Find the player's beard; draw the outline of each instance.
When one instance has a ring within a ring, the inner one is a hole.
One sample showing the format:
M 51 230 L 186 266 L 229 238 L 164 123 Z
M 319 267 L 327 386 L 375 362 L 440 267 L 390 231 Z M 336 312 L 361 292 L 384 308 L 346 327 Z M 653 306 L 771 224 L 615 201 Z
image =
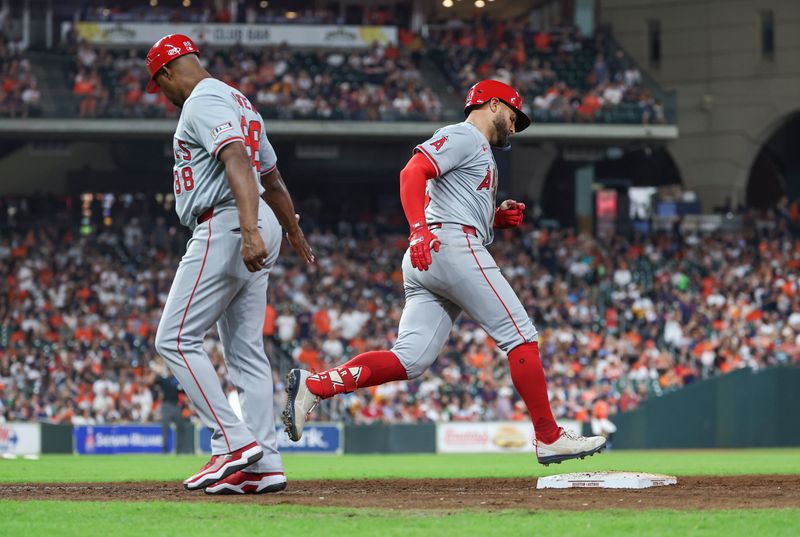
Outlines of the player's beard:
M 507 125 L 507 121 L 503 118 L 499 117 L 496 117 L 493 122 L 493 124 L 495 131 L 495 141 L 493 145 L 496 147 L 504 147 L 508 145 L 510 133 L 510 130 Z

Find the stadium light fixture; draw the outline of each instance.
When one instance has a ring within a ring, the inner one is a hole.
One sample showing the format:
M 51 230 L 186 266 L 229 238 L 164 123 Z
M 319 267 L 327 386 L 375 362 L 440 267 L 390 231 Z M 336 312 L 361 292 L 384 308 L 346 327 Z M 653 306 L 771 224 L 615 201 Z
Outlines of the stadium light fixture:
M 149 4 L 150 4 L 151 7 L 157 7 L 158 5 L 158 0 L 150 0 Z
M 191 6 L 191 0 L 183 0 L 182 4 L 183 6 L 183 7 L 187 8 Z
M 453 0 L 443 0 L 442 4 L 445 8 L 449 8 L 453 6 Z
M 266 0 L 262 0 L 259 5 L 260 5 L 261 8 L 267 8 L 268 6 L 268 1 Z
M 475 0 L 474 5 L 479 8 L 483 8 L 485 5 L 485 1 L 483 0 Z

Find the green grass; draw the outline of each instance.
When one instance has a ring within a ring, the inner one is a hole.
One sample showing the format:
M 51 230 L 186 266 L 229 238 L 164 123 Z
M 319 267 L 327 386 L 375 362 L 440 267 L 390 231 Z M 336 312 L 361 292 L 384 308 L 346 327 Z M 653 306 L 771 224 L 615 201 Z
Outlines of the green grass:
M 749 537 L 765 535 L 772 537 L 800 535 L 800 509 L 774 509 L 725 511 L 601 510 L 578 512 L 523 510 L 492 512 L 468 510 L 412 511 L 313 507 L 293 505 L 262 505 L 242 502 L 218 503 L 26 501 L 0 501 L 0 536 L 112 535 L 119 537 L 134 535 L 189 535 L 193 537 L 229 535 L 292 535 L 319 534 L 357 537 L 370 535 L 393 536 L 501 535 L 505 537 L 534 535 L 581 536 L 704 536 Z M 286 455 L 284 459 L 289 480 L 413 477 L 531 477 L 574 471 L 605 470 L 637 470 L 677 475 L 800 474 L 800 449 L 727 450 L 616 451 L 547 468 L 536 464 L 533 455 L 364 455 L 330 456 Z M 0 482 L 51 482 L 164 480 L 177 482 L 193 472 L 208 459 L 200 456 L 77 456 L 45 455 L 39 460 L 0 460 Z
M 546 468 L 536 463 L 533 455 L 507 454 L 430 455 L 358 455 L 336 456 L 284 455 L 285 469 L 290 480 L 315 479 L 462 477 L 534 477 L 576 471 L 620 470 L 643 471 L 676 475 L 800 474 L 800 449 L 746 449 L 735 450 L 611 451 L 580 461 L 572 461 Z M 0 460 L 0 482 L 47 482 L 181 480 L 196 471 L 208 458 L 199 456 L 94 456 L 46 455 L 37 461 L 19 459 L 12 461 Z
M 383 511 L 252 504 L 135 503 L 57 502 L 41 501 L 19 502 L 0 502 L 1 533 L 4 537 L 41 535 L 62 536 L 112 535 L 119 537 L 138 535 L 156 536 L 247 535 L 344 535 L 350 537 L 373 535 L 406 537 L 420 535 L 442 536 L 493 535 L 513 536 L 548 535 L 585 537 L 589 535 L 610 536 L 626 535 L 675 537 L 684 535 L 701 536 L 743 536 L 766 535 L 773 537 L 800 535 L 800 510 L 718 511 L 691 512 L 614 510 L 578 512 L 548 511 L 508 511 L 493 513 L 470 511 L 447 512 Z

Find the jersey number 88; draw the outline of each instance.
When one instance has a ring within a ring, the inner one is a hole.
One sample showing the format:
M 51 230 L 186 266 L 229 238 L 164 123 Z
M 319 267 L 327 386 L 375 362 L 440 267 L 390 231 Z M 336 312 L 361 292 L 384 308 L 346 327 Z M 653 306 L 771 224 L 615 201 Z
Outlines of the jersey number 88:
M 179 195 L 184 191 L 190 191 L 194 189 L 194 185 L 193 172 L 191 167 L 187 166 L 182 168 L 174 170 L 174 184 L 175 196 Z

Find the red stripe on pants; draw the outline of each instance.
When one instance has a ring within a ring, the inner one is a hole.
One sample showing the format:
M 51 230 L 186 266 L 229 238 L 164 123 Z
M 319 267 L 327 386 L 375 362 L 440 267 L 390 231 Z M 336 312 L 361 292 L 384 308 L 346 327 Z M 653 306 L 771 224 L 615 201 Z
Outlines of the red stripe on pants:
M 199 273 L 183 315 L 179 329 L 177 339 L 177 351 L 180 355 L 202 395 L 216 422 L 220 428 L 228 448 L 228 452 L 232 451 L 231 447 L 226 434 L 215 412 L 183 353 L 180 348 L 181 342 L 181 336 L 187 314 L 202 275 L 209 251 L 211 235 L 211 219 L 208 220 L 208 237 L 204 256 Z

